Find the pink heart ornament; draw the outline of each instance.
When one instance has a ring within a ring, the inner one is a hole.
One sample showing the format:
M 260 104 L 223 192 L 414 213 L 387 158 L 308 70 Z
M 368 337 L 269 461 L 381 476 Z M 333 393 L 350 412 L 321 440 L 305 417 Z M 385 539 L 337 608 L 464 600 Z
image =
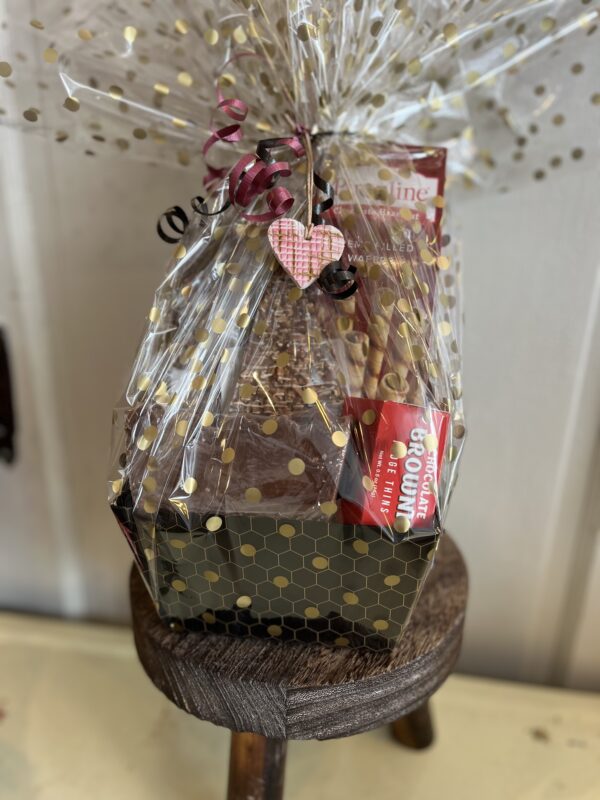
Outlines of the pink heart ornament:
M 282 266 L 301 289 L 305 289 L 313 283 L 329 263 L 340 260 L 345 248 L 344 236 L 340 230 L 330 225 L 319 225 L 312 228 L 310 238 L 306 238 L 306 228 L 304 224 L 291 218 L 283 218 L 273 221 L 268 230 L 268 237 L 276 257 Z

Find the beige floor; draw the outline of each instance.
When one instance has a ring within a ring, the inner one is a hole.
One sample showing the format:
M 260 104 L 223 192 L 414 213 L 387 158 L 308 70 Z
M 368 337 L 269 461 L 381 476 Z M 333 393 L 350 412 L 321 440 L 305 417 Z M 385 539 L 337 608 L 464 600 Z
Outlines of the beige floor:
M 0 800 L 211 800 L 224 798 L 229 733 L 192 718 L 175 708 L 153 688 L 136 661 L 128 630 L 65 623 L 0 614 Z M 359 800 L 563 800 L 598 800 L 600 796 L 600 696 L 561 691 L 455 676 L 436 695 L 435 710 L 439 733 L 437 743 L 428 752 L 409 752 L 394 744 L 384 729 L 347 739 L 327 742 L 291 742 L 289 749 L 285 800 Z

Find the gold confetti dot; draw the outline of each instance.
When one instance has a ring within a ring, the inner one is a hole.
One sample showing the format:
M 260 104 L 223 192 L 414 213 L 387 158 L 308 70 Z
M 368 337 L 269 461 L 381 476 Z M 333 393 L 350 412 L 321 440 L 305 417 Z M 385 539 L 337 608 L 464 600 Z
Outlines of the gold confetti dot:
M 288 463 L 288 469 L 291 474 L 295 476 L 298 476 L 304 473 L 305 469 L 305 464 L 303 460 L 299 458 L 292 458 Z
M 249 544 L 243 544 L 240 548 L 240 553 L 246 557 L 254 557 L 256 554 L 256 549 L 253 545 Z
M 400 577 L 397 575 L 388 575 L 390 576 L 386 576 L 384 580 L 384 584 L 389 587 L 393 587 L 399 584 L 400 582 Z
M 212 570 L 205 570 L 203 573 L 203 577 L 210 583 L 214 583 L 218 582 L 219 578 L 218 573 Z
M 214 333 L 219 334 L 223 333 L 226 328 L 226 321 L 222 318 L 216 318 L 212 323 L 211 328 Z
M 299 300 L 303 295 L 302 290 L 298 287 L 292 287 L 289 291 L 287 297 L 290 302 L 295 302 Z
M 206 522 L 206 527 L 208 531 L 213 532 L 217 531 L 221 528 L 223 524 L 223 520 L 218 516 L 211 516 Z
M 359 603 L 359 597 L 355 593 L 351 592 L 347 592 L 343 594 L 343 600 L 345 604 L 350 605 L 355 605 Z
M 191 385 L 193 390 L 201 390 L 205 388 L 207 384 L 207 380 L 206 377 L 199 375 L 194 378 Z
M 63 105 L 64 108 L 71 112 L 77 112 L 80 107 L 80 103 L 78 99 L 74 97 L 67 97 L 64 102 Z
M 219 34 L 217 30 L 213 29 L 207 29 L 204 34 L 204 38 L 207 43 L 212 46 L 216 45 L 219 39 Z
M 372 409 L 368 409 L 363 413 L 361 418 L 362 422 L 366 425 L 370 425 L 374 423 L 376 419 L 376 412 Z
M 304 404 L 311 405 L 317 402 L 318 396 L 315 390 L 307 386 L 302 392 L 302 400 Z
M 247 36 L 242 26 L 240 25 L 233 30 L 232 37 L 236 43 L 240 44 L 244 44 L 247 40 Z
M 341 636 L 342 637 L 338 637 L 334 640 L 334 644 L 339 647 L 347 647 L 349 644 L 349 639 L 345 637 Z
M 458 36 L 458 29 L 456 25 L 452 23 L 449 23 L 444 26 L 443 31 L 444 37 L 448 43 L 452 44 L 457 40 Z
M 179 420 L 176 425 L 176 434 L 183 437 L 186 433 L 188 428 L 188 424 L 189 424 L 187 420 Z
M 443 320 L 438 323 L 438 329 L 441 336 L 449 336 L 452 332 L 452 325 L 447 321 Z
M 196 479 L 190 476 L 184 480 L 183 486 L 185 493 L 189 495 L 193 494 L 197 489 L 198 484 Z
M 294 526 L 288 523 L 286 523 L 279 526 L 279 533 L 283 536 L 287 538 L 291 538 L 296 533 Z
M 81 40 L 86 41 L 90 41 L 95 37 L 92 31 L 86 28 L 82 28 L 78 30 L 78 35 Z
M 258 336 L 262 336 L 266 330 L 266 323 L 263 319 L 256 322 L 253 328 L 253 332 Z
M 284 576 L 275 576 L 272 581 L 275 586 L 279 588 L 286 588 L 289 584 L 289 580 Z
M 388 630 L 389 625 L 388 621 L 382 619 L 378 619 L 373 622 L 373 628 L 378 631 Z
M 210 427 L 214 422 L 214 415 L 211 411 L 206 411 L 202 418 L 201 423 L 203 427 Z
M 423 443 L 425 447 L 428 452 L 434 452 L 438 447 L 438 438 L 433 434 L 431 433 L 426 435 L 423 439 Z
M 157 503 L 152 499 L 146 498 L 143 503 L 143 509 L 146 513 L 151 514 L 156 513 L 157 509 Z
M 182 128 L 186 128 L 188 124 L 186 120 L 177 117 L 173 117 L 172 119 L 171 117 L 171 122 L 175 127 Z
M 184 244 L 179 244 L 175 250 L 174 257 L 178 260 L 183 259 L 187 254 L 187 249 Z
M 257 487 L 251 487 L 245 490 L 245 498 L 247 502 L 252 503 L 259 503 L 262 499 L 262 493 Z
M 140 391 L 146 391 L 150 384 L 150 377 L 146 375 L 141 375 L 137 380 L 137 389 Z
M 326 569 L 329 565 L 328 559 L 322 556 L 317 556 L 312 560 L 312 564 L 315 569 L 321 570 Z
M 169 86 L 165 84 L 160 82 L 158 82 L 154 84 L 154 91 L 158 93 L 165 96 L 169 94 L 170 92 Z
M 225 464 L 229 464 L 234 460 L 235 456 L 235 451 L 232 447 L 227 447 L 223 452 L 221 460 Z
M 407 454 L 407 447 L 405 443 L 400 441 L 394 441 L 392 445 L 391 453 L 394 458 L 404 458 Z
M 278 424 L 277 420 L 271 418 L 266 420 L 261 427 L 262 430 L 265 435 L 271 435 L 275 433 L 278 428 Z
M 250 321 L 250 317 L 248 313 L 243 313 L 238 316 L 236 321 L 236 325 L 241 328 L 244 329 L 249 325 Z
M 45 27 L 43 22 L 37 19 L 31 19 L 30 22 L 30 26 L 38 30 L 44 30 L 44 26 Z
M 304 609 L 304 616 L 310 619 L 315 619 L 319 617 L 320 613 L 317 607 L 314 606 L 310 606 Z
M 389 289 L 384 289 L 380 292 L 379 297 L 380 301 L 383 308 L 388 309 L 392 306 L 395 300 L 395 295 L 393 291 Z
M 283 353 L 279 353 L 276 359 L 276 364 L 278 368 L 282 368 L 286 367 L 289 363 L 290 359 L 290 355 L 286 352 L 281 352 Z
M 173 548 L 181 550 L 185 548 L 188 544 L 188 542 L 186 542 L 180 539 L 175 538 L 169 540 L 169 543 Z
M 187 88 L 191 87 L 193 84 L 193 78 L 187 71 L 183 71 L 178 74 L 177 79 L 178 83 L 183 86 Z
M 362 485 L 367 492 L 371 492 L 374 488 L 374 483 L 372 479 L 368 476 L 366 474 L 362 479 Z
M 439 256 L 437 259 L 437 265 L 440 270 L 446 270 L 448 269 L 450 265 L 450 261 L 448 257 L 444 256 Z
M 201 328 L 196 331 L 195 336 L 196 340 L 200 343 L 206 342 L 208 339 L 210 334 L 205 328 Z
M 348 441 L 348 436 L 344 432 L 340 431 L 336 431 L 332 434 L 331 438 L 334 445 L 341 448 L 346 446 Z
M 145 427 L 143 435 L 148 441 L 153 442 L 156 438 L 158 434 L 158 430 L 156 426 L 152 425 Z
M 151 493 L 155 492 L 157 487 L 157 480 L 153 477 L 149 476 L 144 479 L 142 483 L 144 489 Z
M 51 64 L 55 63 L 58 59 L 58 52 L 53 47 L 49 47 L 44 50 L 43 57 L 45 62 Z
M 11 76 L 13 70 L 11 66 L 8 62 L 2 61 L 0 64 L 0 77 L 7 78 Z
M 123 480 L 124 479 L 121 478 L 114 480 L 111 485 L 113 493 L 118 494 L 120 493 L 123 487 Z
M 154 323 L 159 321 L 160 319 L 160 311 L 157 307 L 153 307 L 150 309 L 149 316 L 149 320 Z
M 172 581 L 171 585 L 174 590 L 178 592 L 184 592 L 187 588 L 187 586 L 186 582 L 180 579 L 176 579 Z
M 422 64 L 419 58 L 415 58 L 408 62 L 407 69 L 408 73 L 413 76 L 417 76 L 421 72 L 422 68 Z
M 250 607 L 252 602 L 251 598 L 247 595 L 243 595 L 238 597 L 236 601 L 236 605 L 240 608 L 244 609 Z
M 126 26 L 123 31 L 123 35 L 125 39 L 129 44 L 133 44 L 137 38 L 138 30 L 133 26 Z
M 393 523 L 393 527 L 395 531 L 402 534 L 410 531 L 410 520 L 405 516 L 398 516 Z
M 297 29 L 297 35 L 300 40 L 304 42 L 308 41 L 312 34 L 312 26 L 306 23 L 301 23 Z
M 320 510 L 324 515 L 329 517 L 336 513 L 338 508 L 336 503 L 332 501 L 327 501 L 320 504 Z
M 189 24 L 186 20 L 182 19 L 177 19 L 175 22 L 175 30 L 179 33 L 183 35 L 187 34 L 189 32 L 190 28 Z
M 353 542 L 353 548 L 358 554 L 362 555 L 366 555 L 369 551 L 369 547 L 368 543 L 363 540 L 358 539 Z
M 556 20 L 552 17 L 547 17 L 543 18 L 540 25 L 541 29 L 544 33 L 548 33 L 555 29 L 556 24 Z
M 29 122 L 33 123 L 37 122 L 39 117 L 37 109 L 30 108 L 23 112 L 23 117 Z
M 267 632 L 270 636 L 277 637 L 281 636 L 283 631 L 282 632 L 282 628 L 278 625 L 274 624 L 267 626 Z
M 208 624 L 213 624 L 216 622 L 216 618 L 214 614 L 210 612 L 204 612 L 201 616 L 204 621 Z

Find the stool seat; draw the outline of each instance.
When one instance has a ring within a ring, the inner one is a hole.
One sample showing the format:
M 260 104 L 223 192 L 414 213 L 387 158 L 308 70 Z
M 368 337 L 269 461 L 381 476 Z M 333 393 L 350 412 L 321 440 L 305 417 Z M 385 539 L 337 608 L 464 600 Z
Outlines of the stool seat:
M 132 570 L 130 582 L 135 643 L 143 668 L 156 686 L 178 706 L 197 717 L 238 732 L 249 732 L 273 739 L 326 739 L 359 733 L 398 719 L 421 707 L 451 672 L 459 654 L 467 599 L 467 573 L 463 558 L 449 535 L 443 534 L 433 566 L 403 637 L 392 651 L 376 651 L 248 638 L 238 638 L 208 633 L 177 632 L 166 627 L 159 618 L 136 567 Z

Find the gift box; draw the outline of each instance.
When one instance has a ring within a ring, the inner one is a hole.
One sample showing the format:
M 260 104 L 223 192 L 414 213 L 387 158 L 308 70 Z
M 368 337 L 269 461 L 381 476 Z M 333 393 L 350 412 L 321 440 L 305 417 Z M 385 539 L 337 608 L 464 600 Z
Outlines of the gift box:
M 599 11 L 557 1 L 516 7 L 508 2 L 449 4 L 444 0 L 416 3 L 370 0 L 208 1 L 198 8 L 177 0 L 126 8 L 114 3 L 79 1 L 76 8 L 49 10 L 45 20 L 23 20 L 47 71 L 32 70 L 32 84 L 48 92 L 48 101 L 23 110 L 24 123 L 52 133 L 57 143 L 82 143 L 87 154 L 127 155 L 196 171 L 198 190 L 190 205 L 180 198 L 160 216 L 156 232 L 172 249 L 165 276 L 155 295 L 127 385 L 115 412 L 108 498 L 162 618 L 174 626 L 346 646 L 391 647 L 405 627 L 439 540 L 465 437 L 461 369 L 461 255 L 452 216 L 457 187 L 495 186 L 504 190 L 520 171 L 529 136 L 543 136 L 578 155 L 598 147 L 592 131 L 573 130 L 567 105 L 579 101 L 567 82 L 593 80 L 594 70 L 573 62 L 596 29 Z M 17 51 L 14 77 L 24 86 L 30 61 Z M 3 61 L 0 77 L 12 86 L 13 65 Z M 529 165 L 535 180 L 545 177 L 545 168 Z M 596 107 L 596 86 L 586 89 Z

